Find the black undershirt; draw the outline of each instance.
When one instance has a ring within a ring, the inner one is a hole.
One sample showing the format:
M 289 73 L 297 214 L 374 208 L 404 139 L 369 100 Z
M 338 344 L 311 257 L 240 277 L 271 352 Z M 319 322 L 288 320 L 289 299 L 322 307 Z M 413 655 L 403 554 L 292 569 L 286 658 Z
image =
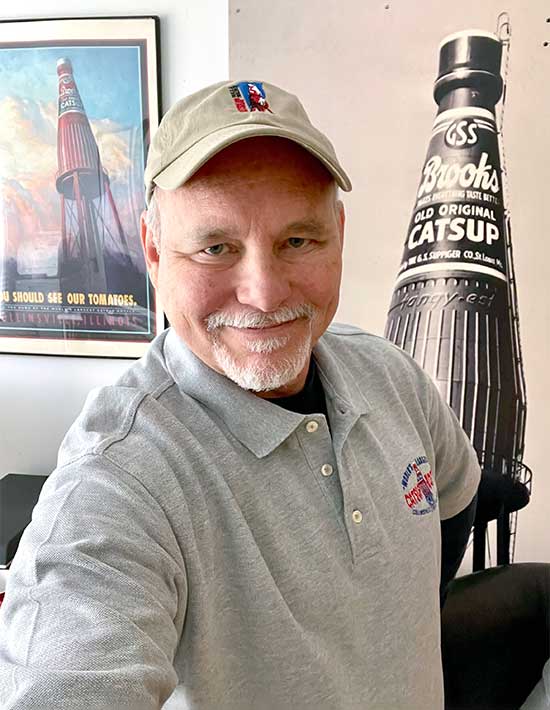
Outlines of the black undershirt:
M 312 414 L 316 413 L 325 415 L 328 425 L 328 417 L 325 396 L 323 388 L 314 359 L 315 358 L 311 357 L 305 384 L 303 388 L 299 393 L 290 396 L 270 399 L 269 401 L 288 410 L 301 414 Z

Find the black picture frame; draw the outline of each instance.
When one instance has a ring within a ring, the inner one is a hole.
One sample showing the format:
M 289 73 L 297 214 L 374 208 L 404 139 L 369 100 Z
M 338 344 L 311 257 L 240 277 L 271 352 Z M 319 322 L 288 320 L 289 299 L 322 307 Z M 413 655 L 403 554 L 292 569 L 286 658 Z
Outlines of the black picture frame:
M 140 241 L 140 216 L 144 206 L 143 172 L 151 133 L 157 128 L 160 115 L 160 70 L 159 17 L 152 16 L 16 20 L 0 23 L 0 93 L 0 352 L 11 353 L 133 358 L 142 356 L 152 339 L 165 327 L 164 315 L 147 274 Z

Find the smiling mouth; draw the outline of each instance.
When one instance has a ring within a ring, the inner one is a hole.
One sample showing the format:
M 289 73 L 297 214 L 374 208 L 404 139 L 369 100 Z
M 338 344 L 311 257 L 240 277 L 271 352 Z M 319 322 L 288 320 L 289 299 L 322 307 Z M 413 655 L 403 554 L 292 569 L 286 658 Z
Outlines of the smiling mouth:
M 262 326 L 252 326 L 248 327 L 234 326 L 226 326 L 236 330 L 248 332 L 277 331 L 276 330 L 283 328 L 296 322 L 299 319 L 293 319 L 282 323 L 278 323 Z

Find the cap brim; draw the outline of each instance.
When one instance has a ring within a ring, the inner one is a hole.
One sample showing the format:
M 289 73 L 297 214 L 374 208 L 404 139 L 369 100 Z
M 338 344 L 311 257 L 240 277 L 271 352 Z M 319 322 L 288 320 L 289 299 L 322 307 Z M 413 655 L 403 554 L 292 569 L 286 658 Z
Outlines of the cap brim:
M 257 136 L 272 136 L 284 138 L 291 140 L 307 150 L 323 164 L 333 176 L 341 189 L 347 192 L 352 190 L 351 181 L 338 162 L 329 158 L 320 146 L 316 145 L 297 132 L 287 131 L 275 126 L 254 124 L 249 126 L 238 125 L 225 127 L 205 137 L 189 148 L 156 176 L 152 178 L 151 182 L 165 190 L 174 190 L 182 185 L 198 170 L 215 155 L 225 148 L 244 139 Z M 147 202 L 148 202 L 154 186 L 150 183 L 147 190 Z

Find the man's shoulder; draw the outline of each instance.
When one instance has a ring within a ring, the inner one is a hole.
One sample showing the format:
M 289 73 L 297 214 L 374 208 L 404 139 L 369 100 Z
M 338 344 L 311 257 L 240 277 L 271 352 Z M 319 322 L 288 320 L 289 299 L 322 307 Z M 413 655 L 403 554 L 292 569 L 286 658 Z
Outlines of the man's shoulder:
M 378 392 L 383 399 L 389 388 L 404 393 L 409 392 L 414 393 L 426 388 L 428 376 L 416 361 L 406 352 L 383 337 L 367 332 L 353 325 L 335 323 L 330 325 L 321 340 L 326 360 L 327 354 L 334 366 L 345 380 L 373 393 Z
M 334 347 L 341 347 L 347 350 L 357 350 L 362 352 L 369 351 L 376 351 L 386 352 L 395 350 L 403 352 L 386 339 L 381 336 L 368 332 L 357 326 L 349 324 L 332 322 L 324 333 L 323 338 L 329 340 Z
M 66 434 L 59 452 L 58 465 L 62 465 L 82 456 L 90 454 L 101 454 L 109 447 L 124 440 L 134 426 L 138 415 L 143 408 L 155 411 L 161 410 L 162 406 L 159 402 L 175 383 L 165 365 L 163 351 L 163 334 L 153 342 L 144 356 L 129 367 L 114 383 L 93 389 L 89 393 L 79 415 Z
M 353 325 L 338 323 L 332 323 L 323 336 L 323 341 L 335 355 L 349 360 L 361 362 L 367 361 L 372 364 L 378 363 L 389 365 L 394 364 L 398 367 L 409 367 L 418 368 L 417 364 L 406 352 L 383 337 L 373 334 Z

